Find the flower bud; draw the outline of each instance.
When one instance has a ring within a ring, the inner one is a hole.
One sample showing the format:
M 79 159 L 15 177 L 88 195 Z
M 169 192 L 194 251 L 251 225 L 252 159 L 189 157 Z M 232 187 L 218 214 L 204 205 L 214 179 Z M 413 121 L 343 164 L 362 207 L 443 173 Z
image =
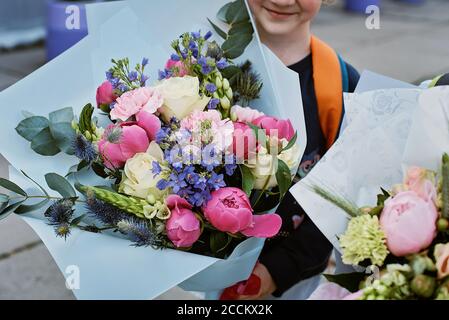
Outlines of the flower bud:
M 147 198 L 148 203 L 152 205 L 154 205 L 156 202 L 156 198 L 153 194 L 149 194 Z
M 449 222 L 448 220 L 444 218 L 440 218 L 437 223 L 438 229 L 438 231 L 442 232 L 446 231 L 449 227 Z
M 87 140 L 91 141 L 92 140 L 92 136 L 89 131 L 85 131 L 84 133 L 84 137 L 85 136 Z
M 231 107 L 231 104 L 228 98 L 226 97 L 224 97 L 220 99 L 220 103 L 223 109 L 227 110 L 228 109 Z
M 230 88 L 230 84 L 228 80 L 229 79 L 224 78 L 223 81 L 223 88 L 225 91 L 229 89 Z
M 413 279 L 411 283 L 411 288 L 414 293 L 420 297 L 424 298 L 428 298 L 432 297 L 436 287 L 436 279 L 426 275 L 418 275 L 413 278 Z
M 221 89 L 223 86 L 222 80 L 219 80 L 221 79 L 217 77 L 215 80 L 215 84 L 217 88 L 217 89 Z
M 213 93 L 213 98 L 218 99 L 220 99 L 220 97 L 217 91 Z
M 228 88 L 225 93 L 229 100 L 230 98 L 230 100 L 233 99 L 233 92 L 232 88 Z
M 71 125 L 72 129 L 77 130 L 78 130 L 78 124 L 76 120 L 74 120 L 76 119 L 72 120 Z

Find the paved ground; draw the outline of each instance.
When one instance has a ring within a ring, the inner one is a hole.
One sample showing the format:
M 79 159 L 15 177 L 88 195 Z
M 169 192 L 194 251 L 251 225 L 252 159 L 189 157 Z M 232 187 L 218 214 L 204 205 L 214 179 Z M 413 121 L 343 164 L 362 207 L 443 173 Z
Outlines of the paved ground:
M 369 30 L 365 28 L 365 16 L 342 13 L 339 2 L 332 6 L 323 9 L 314 26 L 315 33 L 335 47 L 341 54 L 359 70 L 368 69 L 410 82 L 418 82 L 440 73 L 449 71 L 449 2 L 445 0 L 428 0 L 425 5 L 418 7 L 404 5 L 397 1 L 385 0 L 380 16 L 380 30 Z M 73 294 L 65 288 L 64 279 L 46 249 L 31 229 L 17 217 L 11 216 L 0 223 L 0 299 L 74 299 Z M 45 62 L 45 53 L 43 47 L 38 47 L 7 53 L 0 53 L 0 91 L 26 76 Z M 195 297 L 176 288 L 159 297 L 162 299 L 182 299 Z M 0 157 L 0 176 L 7 177 L 6 162 Z

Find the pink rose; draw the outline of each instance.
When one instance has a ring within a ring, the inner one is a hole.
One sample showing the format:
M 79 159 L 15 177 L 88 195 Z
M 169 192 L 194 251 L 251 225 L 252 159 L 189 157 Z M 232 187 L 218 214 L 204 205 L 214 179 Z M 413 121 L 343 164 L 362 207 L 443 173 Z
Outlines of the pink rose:
M 254 131 L 246 124 L 241 122 L 234 122 L 233 143 L 233 152 L 240 161 L 248 159 L 250 157 L 254 157 L 256 153 L 257 141 Z
M 114 107 L 110 113 L 112 121 L 119 119 L 123 121 L 126 121 L 141 111 L 147 112 L 151 114 L 156 112 L 163 104 L 163 98 L 158 92 L 151 88 L 143 87 L 125 93 L 118 98 Z
M 137 125 L 139 126 L 145 130 L 147 134 L 150 141 L 155 141 L 157 132 L 161 129 L 161 122 L 159 118 L 153 114 L 145 111 L 141 111 L 136 115 Z
M 449 275 L 449 243 L 445 243 L 447 244 L 438 244 L 436 245 L 434 250 L 434 254 L 436 261 L 436 265 L 438 273 L 438 278 L 441 279 Z
M 391 198 L 385 201 L 385 205 L 380 218 L 380 224 L 386 236 L 387 246 L 390 252 L 396 256 L 404 256 L 416 253 L 428 247 L 432 242 L 436 235 L 436 221 L 438 217 L 438 212 L 433 201 L 421 197 L 414 191 L 402 192 Z
M 114 93 L 114 89 L 112 85 L 109 81 L 105 81 L 97 88 L 96 99 L 98 108 L 102 105 L 108 105 L 115 101 L 117 97 Z
M 419 196 L 427 200 L 435 200 L 437 195 L 436 189 L 433 182 L 428 178 L 430 173 L 426 169 L 418 167 L 412 167 L 408 169 L 406 178 L 405 179 L 405 184 L 409 190 L 416 192 Z
M 260 117 L 264 116 L 264 113 L 260 112 L 257 110 L 247 107 L 243 107 L 236 105 L 231 108 L 231 117 L 233 121 L 237 121 L 247 123 L 251 123 L 256 119 Z
M 251 123 L 261 128 L 266 130 L 267 134 L 271 136 L 276 135 L 276 129 L 277 131 L 277 137 L 279 140 L 284 139 L 291 140 L 295 134 L 295 130 L 294 130 L 290 120 L 280 120 L 276 118 L 267 116 L 263 116 L 256 119 Z
M 253 211 L 247 195 L 241 190 L 237 188 L 226 187 L 212 192 L 212 198 L 208 202 L 203 209 L 204 214 L 207 220 L 216 228 L 221 231 L 235 234 L 239 232 L 248 237 L 255 237 L 266 238 L 274 236 L 279 232 L 282 222 L 281 218 L 276 214 L 253 215 Z
M 201 229 L 200 222 L 193 212 L 191 211 L 192 207 L 188 202 L 177 195 L 171 195 L 166 198 L 166 203 L 171 212 L 171 215 L 166 224 L 166 229 L 168 237 L 176 247 L 186 248 L 192 246 L 199 238 L 201 234 Z
M 176 61 L 169 59 L 166 64 L 165 67 L 165 69 L 169 70 L 174 72 L 175 76 L 179 77 L 183 77 L 187 75 L 188 75 L 188 71 L 182 61 Z
M 110 125 L 106 130 L 98 144 L 98 148 L 106 167 L 112 170 L 122 168 L 127 160 L 131 158 L 136 154 L 146 152 L 149 146 L 150 141 L 149 140 L 146 131 L 133 123 L 122 123 L 119 125 Z

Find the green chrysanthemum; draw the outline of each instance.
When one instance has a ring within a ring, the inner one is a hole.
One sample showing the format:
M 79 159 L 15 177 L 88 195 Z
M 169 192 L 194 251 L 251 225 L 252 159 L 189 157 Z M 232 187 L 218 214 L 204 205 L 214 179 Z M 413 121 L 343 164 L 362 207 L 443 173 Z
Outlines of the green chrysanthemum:
M 380 227 L 378 217 L 365 214 L 351 219 L 345 234 L 341 236 L 340 241 L 341 248 L 343 249 L 343 262 L 347 264 L 353 264 L 355 265 L 367 259 L 371 260 L 372 264 L 380 266 L 382 265 L 389 252 L 386 245 L 386 238 L 384 233 Z

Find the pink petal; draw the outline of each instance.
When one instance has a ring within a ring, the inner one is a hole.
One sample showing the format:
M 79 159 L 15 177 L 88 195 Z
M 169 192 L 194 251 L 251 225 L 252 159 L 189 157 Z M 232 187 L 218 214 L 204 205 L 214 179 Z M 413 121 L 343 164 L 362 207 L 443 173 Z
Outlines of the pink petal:
M 132 158 L 135 154 L 145 152 L 148 148 L 149 144 L 149 140 L 147 135 L 144 129 L 136 125 L 127 126 L 123 127 L 123 133 L 120 142 L 121 149 L 126 159 Z
M 114 144 L 104 140 L 101 140 L 98 146 L 104 162 L 107 168 L 114 170 L 122 167 L 125 163 L 127 159 L 123 154 L 121 148 L 119 144 Z
M 153 114 L 143 111 L 142 111 L 137 114 L 137 123 L 139 127 L 143 128 L 146 132 L 150 141 L 155 141 L 157 132 L 161 129 L 161 122 L 158 117 Z
M 253 215 L 253 225 L 246 229 L 241 231 L 241 233 L 248 237 L 269 238 L 275 236 L 279 231 L 282 225 L 282 220 L 280 216 L 276 214 L 266 214 L 262 215 Z
M 166 205 L 171 209 L 175 207 L 181 207 L 191 209 L 192 207 L 192 205 L 184 199 L 177 195 L 169 195 L 166 199 Z

